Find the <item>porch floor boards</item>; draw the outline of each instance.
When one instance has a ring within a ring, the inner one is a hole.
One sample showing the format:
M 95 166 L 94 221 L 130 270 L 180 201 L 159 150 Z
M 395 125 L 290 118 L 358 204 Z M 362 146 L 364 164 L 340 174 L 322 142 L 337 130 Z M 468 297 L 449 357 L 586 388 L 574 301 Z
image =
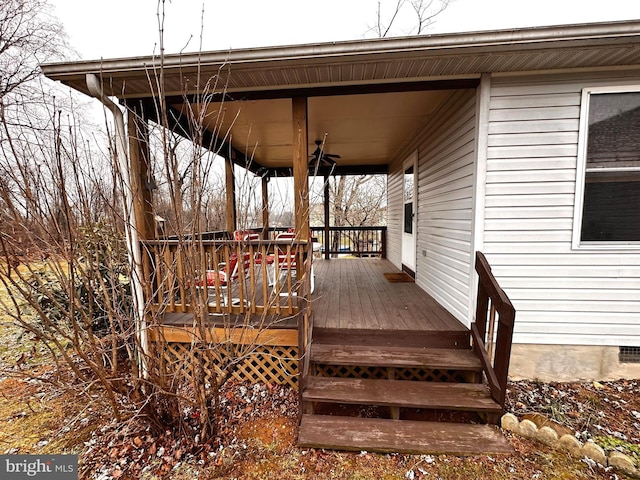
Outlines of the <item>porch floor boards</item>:
M 425 292 L 413 283 L 389 283 L 384 276 L 384 272 L 400 272 L 388 260 L 371 258 L 341 259 L 328 260 L 314 259 L 315 281 L 315 290 L 312 296 L 312 306 L 314 329 L 329 331 L 387 331 L 402 332 L 411 336 L 411 332 L 437 332 L 465 333 L 469 330 Z M 212 326 L 227 327 L 257 326 L 262 322 L 270 328 L 297 329 L 297 317 L 284 314 L 264 320 L 260 315 L 249 316 L 241 315 L 231 318 L 210 313 L 209 321 Z M 166 312 L 161 323 L 170 326 L 192 326 L 193 317 L 192 313 Z
M 314 328 L 349 330 L 436 331 L 465 332 L 469 330 L 425 292 L 414 283 L 389 283 L 383 275 L 387 272 L 400 272 L 387 259 L 348 259 L 314 260 L 314 266 L 316 275 L 312 306 L 314 322 Z

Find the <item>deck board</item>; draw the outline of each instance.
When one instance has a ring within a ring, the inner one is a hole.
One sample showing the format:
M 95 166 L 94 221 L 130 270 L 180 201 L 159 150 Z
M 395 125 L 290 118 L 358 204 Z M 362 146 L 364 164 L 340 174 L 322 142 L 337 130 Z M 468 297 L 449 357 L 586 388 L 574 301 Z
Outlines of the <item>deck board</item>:
M 401 330 L 433 331 L 465 331 L 469 330 L 425 292 L 414 283 L 389 283 L 384 276 L 385 272 L 399 272 L 387 259 L 347 259 L 315 260 L 316 284 L 313 307 L 314 326 L 319 328 L 340 329 Z

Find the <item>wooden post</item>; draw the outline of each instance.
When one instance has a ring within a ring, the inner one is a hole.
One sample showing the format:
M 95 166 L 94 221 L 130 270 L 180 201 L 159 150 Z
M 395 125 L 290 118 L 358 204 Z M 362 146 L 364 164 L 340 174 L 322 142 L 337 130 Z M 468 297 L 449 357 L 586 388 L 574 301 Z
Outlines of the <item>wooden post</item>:
M 329 261 L 330 257 L 330 231 L 329 227 L 330 219 L 330 206 L 329 204 L 330 200 L 329 175 L 325 173 L 324 180 L 324 251 L 324 258 Z
M 308 148 L 307 97 L 293 97 L 292 102 L 293 146 L 294 201 L 294 208 L 296 237 L 301 240 L 309 240 L 310 236 L 309 221 L 308 169 Z
M 225 159 L 226 189 L 226 229 L 230 236 L 237 228 L 236 203 L 236 195 L 235 182 L 234 165 L 232 159 L 230 158 Z
M 152 194 L 150 188 L 152 176 L 150 164 L 150 155 L 148 139 L 148 126 L 146 122 L 139 114 L 139 109 L 134 108 L 127 123 L 128 132 L 131 182 L 136 229 L 140 240 L 149 240 L 155 238 L 155 220 L 153 209 Z
M 269 177 L 266 176 L 262 178 L 262 223 L 263 227 L 262 236 L 264 240 L 269 240 L 269 202 L 268 189 Z

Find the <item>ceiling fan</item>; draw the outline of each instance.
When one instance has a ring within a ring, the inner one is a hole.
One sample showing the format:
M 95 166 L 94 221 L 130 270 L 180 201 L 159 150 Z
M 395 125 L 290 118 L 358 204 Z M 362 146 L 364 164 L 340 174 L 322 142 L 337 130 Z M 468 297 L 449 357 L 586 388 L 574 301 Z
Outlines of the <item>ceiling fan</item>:
M 315 140 L 316 148 L 314 152 L 310 156 L 309 164 L 310 168 L 316 170 L 322 167 L 328 167 L 332 169 L 336 166 L 336 159 L 341 159 L 340 155 L 334 154 L 329 154 L 324 152 L 322 147 L 324 142 L 321 140 Z

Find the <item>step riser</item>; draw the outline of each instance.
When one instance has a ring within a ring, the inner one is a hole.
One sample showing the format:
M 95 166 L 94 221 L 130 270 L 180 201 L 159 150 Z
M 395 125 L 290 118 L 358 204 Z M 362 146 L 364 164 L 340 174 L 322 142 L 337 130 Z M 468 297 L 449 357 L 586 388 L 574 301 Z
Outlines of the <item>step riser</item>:
M 401 346 L 413 348 L 437 348 L 466 349 L 470 348 L 470 332 L 439 332 L 397 331 L 392 332 L 381 330 L 342 330 L 314 328 L 313 337 L 314 343 L 341 345 L 378 346 Z
M 309 415 L 322 415 L 367 418 L 397 420 L 401 421 L 444 422 L 460 424 L 496 424 L 496 421 L 488 421 L 494 417 L 471 411 L 443 409 L 421 409 L 377 406 L 354 404 L 350 404 L 319 402 L 303 402 L 303 413 Z
M 428 411 L 451 412 L 452 414 L 459 413 L 472 413 L 478 415 L 479 418 L 483 418 L 482 415 L 499 415 L 503 412 L 489 409 L 475 409 L 471 407 L 461 407 L 454 405 L 441 405 L 430 407 L 407 405 L 398 406 L 398 402 L 357 402 L 359 401 L 346 402 L 338 400 L 333 401 L 324 399 L 318 400 L 310 398 L 303 399 L 304 406 L 304 410 L 308 412 L 308 405 L 314 405 L 310 411 L 316 412 L 320 410 L 319 406 L 324 405 L 331 407 L 347 408 L 352 407 L 363 409 L 374 408 L 378 407 L 382 409 L 397 408 L 403 410 Z
M 460 370 L 437 370 L 409 368 L 374 367 L 364 366 L 346 366 L 319 364 L 315 364 L 310 366 L 310 374 L 316 376 L 334 378 L 375 379 L 392 379 L 410 381 L 443 382 L 468 383 L 480 383 L 482 380 L 481 372 Z

